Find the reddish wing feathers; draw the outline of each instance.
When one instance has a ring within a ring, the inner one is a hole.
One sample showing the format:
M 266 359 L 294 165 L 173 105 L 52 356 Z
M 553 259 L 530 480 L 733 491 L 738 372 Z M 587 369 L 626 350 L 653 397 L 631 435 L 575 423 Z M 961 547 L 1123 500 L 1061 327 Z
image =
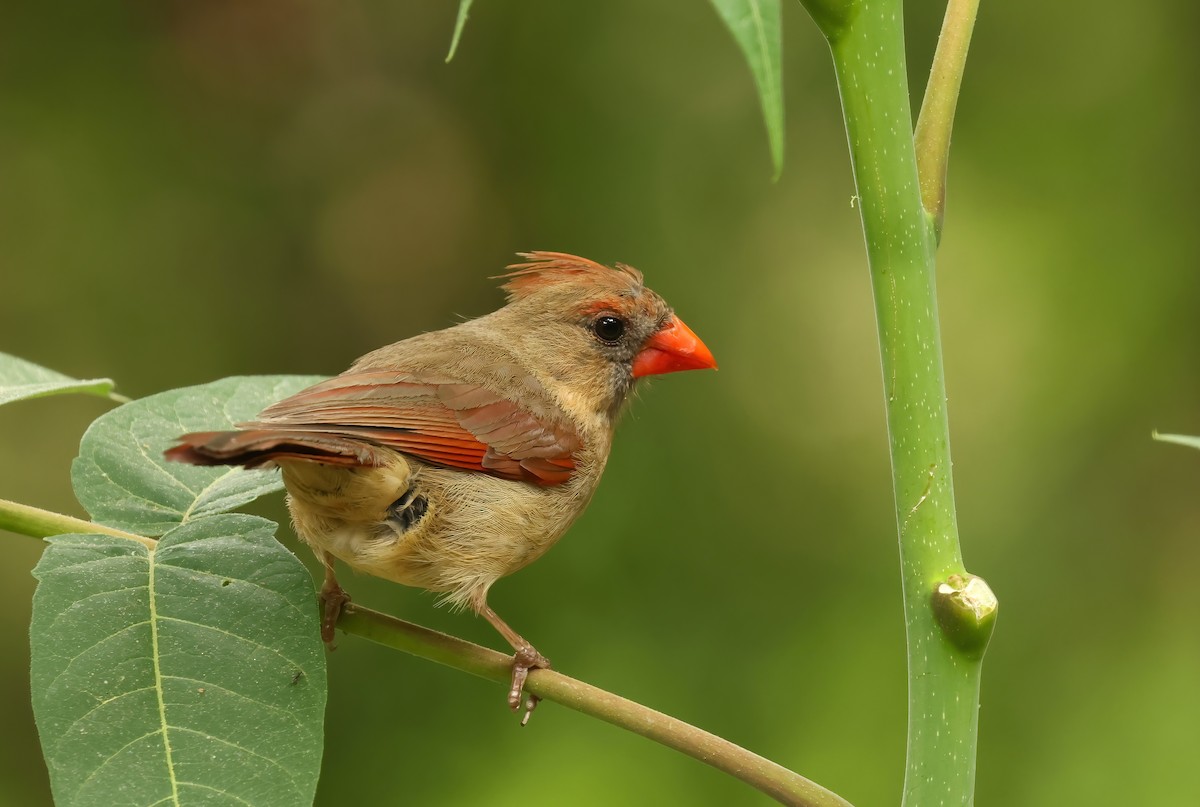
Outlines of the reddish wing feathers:
M 509 400 L 480 386 L 442 379 L 425 379 L 402 373 L 370 371 L 342 375 L 301 392 L 265 410 L 257 423 L 247 424 L 246 428 L 354 437 L 377 444 L 388 446 L 431 463 L 545 485 L 561 484 L 569 479 L 574 468 L 573 455 L 581 443 L 573 428 L 538 417 Z
M 392 371 L 361 371 L 347 373 L 303 391 L 263 411 L 258 422 L 243 424 L 240 432 L 183 435 L 181 445 L 167 452 L 171 459 L 200 464 L 244 464 L 251 468 L 279 458 L 307 459 L 346 465 L 377 465 L 385 461 L 376 448 L 386 446 L 436 464 L 546 485 L 560 484 L 570 479 L 581 440 L 574 427 L 561 416 L 543 389 L 542 415 L 488 389 L 459 380 Z M 621 263 L 613 268 L 567 253 L 537 251 L 521 254 L 528 262 L 509 266 L 503 287 L 512 303 L 558 283 L 584 281 L 624 298 L 642 294 L 642 273 Z M 594 310 L 610 308 L 616 304 L 603 299 Z

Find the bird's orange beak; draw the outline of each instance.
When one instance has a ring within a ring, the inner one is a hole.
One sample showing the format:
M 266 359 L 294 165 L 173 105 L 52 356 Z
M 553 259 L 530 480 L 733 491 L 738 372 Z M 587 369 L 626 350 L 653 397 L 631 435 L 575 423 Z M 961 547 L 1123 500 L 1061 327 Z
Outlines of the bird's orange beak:
M 633 360 L 633 378 L 646 376 L 695 369 L 716 369 L 717 365 L 712 353 L 687 325 L 673 315 L 665 326 L 651 337 Z

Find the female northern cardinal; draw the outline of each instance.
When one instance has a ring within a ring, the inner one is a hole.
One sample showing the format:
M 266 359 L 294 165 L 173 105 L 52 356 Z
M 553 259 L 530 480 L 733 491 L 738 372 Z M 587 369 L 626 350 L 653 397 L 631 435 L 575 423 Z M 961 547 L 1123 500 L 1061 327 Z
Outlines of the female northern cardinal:
M 296 531 L 324 563 L 322 637 L 329 642 L 346 596 L 333 574 L 335 557 L 366 573 L 445 594 L 444 600 L 483 615 L 515 649 L 509 704 L 516 711 L 529 669 L 550 664 L 486 604 L 492 583 L 536 560 L 562 536 L 592 498 L 609 454 L 615 423 L 637 377 L 717 366 L 711 353 L 634 268 L 619 264 L 614 269 L 565 253 L 531 252 L 504 277 L 508 304 L 491 314 L 439 331 L 423 334 L 369 353 L 344 373 L 275 404 L 236 431 L 186 434 L 165 456 L 196 465 L 280 466 Z

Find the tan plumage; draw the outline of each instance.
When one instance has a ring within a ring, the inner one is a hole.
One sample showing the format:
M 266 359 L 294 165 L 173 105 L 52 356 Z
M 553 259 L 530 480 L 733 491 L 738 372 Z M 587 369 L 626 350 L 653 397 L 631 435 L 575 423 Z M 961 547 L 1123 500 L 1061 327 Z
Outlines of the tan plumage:
M 446 602 L 471 608 L 490 620 L 517 650 L 510 702 L 516 709 L 527 669 L 549 663 L 486 605 L 491 584 L 537 559 L 561 537 L 590 501 L 607 460 L 616 421 L 637 376 L 715 366 L 710 353 L 632 267 L 615 269 L 562 253 L 531 253 L 504 278 L 509 304 L 495 312 L 441 331 L 419 335 L 365 355 L 344 373 L 271 406 L 237 431 L 184 435 L 167 456 L 186 463 L 281 467 L 296 531 L 326 563 L 324 635 L 328 641 L 345 596 L 333 575 L 333 557 L 378 577 L 442 593 Z

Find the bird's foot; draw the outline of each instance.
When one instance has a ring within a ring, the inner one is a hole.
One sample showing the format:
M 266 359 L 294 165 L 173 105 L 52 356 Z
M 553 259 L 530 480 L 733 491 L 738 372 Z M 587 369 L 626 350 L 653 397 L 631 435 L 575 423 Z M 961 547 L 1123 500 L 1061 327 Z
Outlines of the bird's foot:
M 524 686 L 529 674 L 530 670 L 538 668 L 543 669 L 551 669 L 550 661 L 529 645 L 524 645 L 516 650 L 513 657 L 512 674 L 510 690 L 508 696 L 508 706 L 515 712 L 520 710 L 522 706 L 522 697 Z M 525 699 L 524 704 L 525 712 L 521 721 L 522 726 L 526 725 L 533 711 L 540 700 L 536 695 L 528 694 Z
M 320 591 L 320 600 L 322 608 L 321 637 L 329 650 L 335 649 L 334 642 L 336 626 L 344 607 L 351 599 L 348 593 L 335 582 L 331 584 L 327 581 Z

